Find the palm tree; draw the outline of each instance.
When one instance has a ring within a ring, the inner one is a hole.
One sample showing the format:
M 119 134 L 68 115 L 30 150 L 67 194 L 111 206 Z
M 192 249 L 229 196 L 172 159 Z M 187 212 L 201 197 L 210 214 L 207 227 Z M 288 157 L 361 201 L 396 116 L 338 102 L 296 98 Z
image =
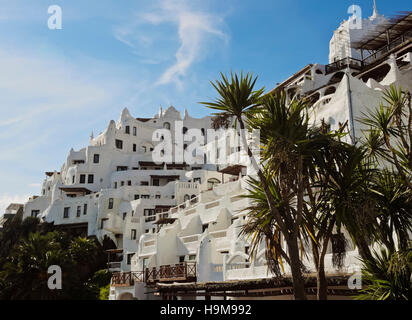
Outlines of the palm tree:
M 243 118 L 247 116 L 249 120 L 255 118 L 264 119 L 261 112 L 267 107 L 261 107 L 261 99 L 264 89 L 254 90 L 257 79 L 248 73 L 245 77 L 241 74 L 240 78 L 235 74 L 231 73 L 230 81 L 227 76 L 221 74 L 222 80 L 218 80 L 212 84 L 220 96 L 213 102 L 204 102 L 202 103 L 210 108 L 221 111 L 215 115 L 223 117 L 232 116 L 235 120 L 235 124 L 239 124 L 242 142 L 245 147 L 259 178 L 259 182 L 263 189 L 270 212 L 275 218 L 277 224 L 287 238 L 286 241 L 288 245 L 288 255 L 292 271 L 293 282 L 295 299 L 301 300 L 306 299 L 302 270 L 302 266 L 299 255 L 298 238 L 299 228 L 293 223 L 300 224 L 302 215 L 298 214 L 297 220 L 289 219 L 289 221 L 285 221 L 277 205 L 277 202 L 271 190 L 268 179 L 262 169 L 262 163 L 257 163 L 251 149 L 248 145 L 245 133 L 244 133 L 246 126 Z M 298 212 L 301 213 L 303 202 L 303 187 L 302 180 L 299 184 L 299 195 Z M 291 207 L 286 207 L 290 218 Z M 281 193 L 282 200 L 284 202 L 286 195 Z M 282 97 L 283 105 L 285 107 L 285 99 Z M 280 192 L 284 191 L 280 183 Z M 257 129 L 261 129 L 259 124 L 257 123 Z M 302 160 L 297 161 L 302 166 Z M 281 183 L 285 182 L 280 178 Z M 252 121 L 249 125 L 253 125 Z

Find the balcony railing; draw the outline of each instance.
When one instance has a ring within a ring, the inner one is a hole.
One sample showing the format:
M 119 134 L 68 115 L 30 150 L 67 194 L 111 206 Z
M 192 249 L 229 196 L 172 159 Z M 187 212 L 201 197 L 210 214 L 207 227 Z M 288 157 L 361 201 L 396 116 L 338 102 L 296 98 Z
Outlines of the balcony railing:
M 144 272 L 142 271 L 140 272 L 131 272 L 119 273 L 115 273 L 112 275 L 111 284 L 114 287 L 120 287 L 125 286 L 123 287 L 133 286 L 137 281 L 137 283 L 144 282 Z
M 348 57 L 330 64 L 325 67 L 326 73 L 327 74 L 328 74 L 341 70 L 346 69 L 348 66 L 352 69 L 356 69 L 360 70 L 363 66 L 363 62 L 360 60 Z
M 412 38 L 412 31 L 408 31 L 402 35 L 380 49 L 368 57 L 363 60 L 363 65 L 366 66 L 371 64 L 380 58 L 384 56 L 390 51 L 405 42 Z
M 181 264 L 161 266 L 158 268 L 147 268 L 145 272 L 145 277 L 146 283 L 165 282 L 169 282 L 180 281 L 184 282 L 189 281 L 196 281 L 196 263 L 181 263 Z

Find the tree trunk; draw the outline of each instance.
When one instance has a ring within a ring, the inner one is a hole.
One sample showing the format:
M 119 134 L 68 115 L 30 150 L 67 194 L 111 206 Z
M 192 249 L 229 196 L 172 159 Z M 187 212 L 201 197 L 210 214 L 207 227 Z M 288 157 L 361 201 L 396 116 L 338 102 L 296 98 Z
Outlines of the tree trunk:
M 317 273 L 317 300 L 327 300 L 327 288 L 328 288 L 324 265 L 324 259 L 320 259 L 318 268 Z
M 289 256 L 291 262 L 290 266 L 292 275 L 293 282 L 294 296 L 295 300 L 306 300 L 306 296 L 304 282 L 301 265 L 301 261 L 299 255 L 299 251 L 296 237 L 292 237 L 294 238 L 287 241 L 288 246 Z

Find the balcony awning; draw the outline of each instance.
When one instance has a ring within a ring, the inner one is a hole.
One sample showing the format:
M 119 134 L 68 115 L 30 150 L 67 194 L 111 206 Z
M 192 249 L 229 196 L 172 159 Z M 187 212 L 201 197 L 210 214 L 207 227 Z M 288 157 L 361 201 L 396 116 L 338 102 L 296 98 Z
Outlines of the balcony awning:
M 150 175 L 151 178 L 156 179 L 166 179 L 164 178 L 171 179 L 178 179 L 181 177 L 178 175 Z
M 391 41 L 399 37 L 407 31 L 412 30 L 412 11 L 406 11 L 390 19 L 388 23 L 378 26 L 376 30 L 365 35 L 361 40 L 356 42 L 352 44 L 352 47 L 356 49 L 373 50 L 377 50 L 383 47 L 388 44 L 388 34 Z
M 174 218 L 161 218 L 155 222 L 153 223 L 157 225 L 172 224 L 174 223 L 176 219 Z
M 70 193 L 81 193 L 88 194 L 92 193 L 92 191 L 86 188 L 82 187 L 60 187 L 59 189 L 63 191 L 63 192 Z
M 225 174 L 234 175 L 238 176 L 246 166 L 238 165 L 232 165 L 234 166 L 229 166 L 221 170 L 219 170 L 219 172 Z
M 145 161 L 139 161 L 139 165 L 142 166 L 155 166 L 159 167 L 160 166 L 164 166 L 164 163 L 156 164 L 155 162 Z

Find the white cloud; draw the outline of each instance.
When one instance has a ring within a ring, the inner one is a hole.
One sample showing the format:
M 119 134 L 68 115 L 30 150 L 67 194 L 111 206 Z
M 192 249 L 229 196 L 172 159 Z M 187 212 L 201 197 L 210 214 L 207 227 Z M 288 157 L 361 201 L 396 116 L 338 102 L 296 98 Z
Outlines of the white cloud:
M 154 41 L 154 37 L 158 41 L 163 41 L 158 39 L 159 35 L 151 30 L 151 35 L 142 34 L 142 24 L 150 24 L 154 26 L 158 26 L 169 23 L 177 26 L 177 36 L 176 38 L 179 42 L 177 49 L 174 53 L 175 58 L 175 62 L 163 72 L 156 82 L 156 85 L 161 85 L 174 83 L 180 86 L 182 78 L 186 75 L 192 65 L 206 56 L 210 50 L 214 50 L 217 46 L 212 44 L 212 41 L 228 42 L 229 36 L 224 31 L 224 21 L 222 17 L 205 9 L 197 8 L 193 8 L 193 2 L 172 0 L 162 0 L 157 2 L 154 9 L 138 14 L 130 24 L 121 26 L 115 29 L 115 37 L 119 40 L 136 50 L 142 47 L 149 47 Z M 152 55 L 150 58 L 143 59 L 142 62 L 153 63 L 160 63 L 159 59 L 154 59 Z M 155 51 L 154 55 L 158 55 Z

